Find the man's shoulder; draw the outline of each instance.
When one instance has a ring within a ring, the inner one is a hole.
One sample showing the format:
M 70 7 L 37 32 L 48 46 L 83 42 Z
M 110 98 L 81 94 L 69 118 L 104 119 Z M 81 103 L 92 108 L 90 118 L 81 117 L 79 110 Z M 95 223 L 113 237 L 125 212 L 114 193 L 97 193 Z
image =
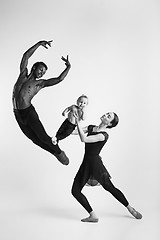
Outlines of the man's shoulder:
M 21 78 L 26 77 L 28 76 L 28 69 L 26 68 L 22 71 L 20 71 L 19 77 L 23 77 Z
M 18 77 L 17 82 L 19 82 L 24 81 L 28 79 L 28 73 L 27 69 L 25 70 L 22 72 L 21 71 Z

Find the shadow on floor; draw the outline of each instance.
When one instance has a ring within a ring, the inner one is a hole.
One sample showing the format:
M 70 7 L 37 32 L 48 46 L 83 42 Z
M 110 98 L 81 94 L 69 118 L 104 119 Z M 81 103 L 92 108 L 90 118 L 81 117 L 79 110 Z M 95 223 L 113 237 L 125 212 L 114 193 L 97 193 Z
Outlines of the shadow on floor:
M 31 208 L 27 210 L 26 209 L 27 214 L 31 214 L 41 216 L 45 217 L 43 216 L 59 219 L 67 219 L 74 220 L 72 219 L 76 220 L 79 218 L 75 216 L 77 215 L 75 213 L 74 215 L 74 210 L 66 207 L 66 208 L 58 206 L 43 206 L 39 207 Z

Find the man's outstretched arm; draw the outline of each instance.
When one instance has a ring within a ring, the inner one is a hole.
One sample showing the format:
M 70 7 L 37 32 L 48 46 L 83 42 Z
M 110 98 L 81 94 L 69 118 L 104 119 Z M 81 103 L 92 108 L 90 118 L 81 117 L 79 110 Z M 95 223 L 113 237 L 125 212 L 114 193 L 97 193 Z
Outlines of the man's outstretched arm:
M 55 78 L 51 78 L 47 80 L 44 80 L 43 85 L 45 87 L 52 86 L 59 83 L 60 82 L 64 80 L 64 79 L 67 75 L 71 67 L 71 65 L 68 59 L 68 54 L 66 59 L 65 57 L 64 59 L 63 55 L 61 59 L 65 62 L 66 67 L 64 71 L 57 77 Z
M 20 72 L 22 73 L 26 68 L 28 64 L 28 60 L 33 54 L 39 46 L 42 46 L 46 48 L 47 50 L 49 45 L 50 48 L 51 46 L 52 39 L 51 41 L 47 41 L 43 40 L 38 42 L 37 43 L 28 49 L 23 55 L 20 65 Z

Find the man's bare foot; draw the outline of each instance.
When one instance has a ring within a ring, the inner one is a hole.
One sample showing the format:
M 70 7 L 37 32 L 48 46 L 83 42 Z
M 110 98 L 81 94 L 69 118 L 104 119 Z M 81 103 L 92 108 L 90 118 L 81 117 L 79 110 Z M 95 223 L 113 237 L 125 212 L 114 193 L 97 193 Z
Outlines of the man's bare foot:
M 60 151 L 62 152 L 59 154 L 54 154 L 55 156 L 58 160 L 60 162 L 64 165 L 68 165 L 69 164 L 69 160 L 64 151 Z

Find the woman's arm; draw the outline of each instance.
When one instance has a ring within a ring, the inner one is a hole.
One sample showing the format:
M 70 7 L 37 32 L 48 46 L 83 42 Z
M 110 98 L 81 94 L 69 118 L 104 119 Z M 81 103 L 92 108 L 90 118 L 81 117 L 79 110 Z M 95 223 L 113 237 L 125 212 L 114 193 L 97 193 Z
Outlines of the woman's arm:
M 77 128 L 70 134 L 74 135 L 78 135 L 79 133 L 78 132 L 78 128 Z M 82 131 L 85 133 L 89 132 L 88 131 L 88 126 L 84 127 L 83 126 Z
M 81 141 L 87 143 L 91 143 L 95 142 L 104 141 L 105 139 L 104 135 L 101 133 L 94 135 L 86 136 L 84 133 L 79 121 L 77 121 L 77 128 Z

